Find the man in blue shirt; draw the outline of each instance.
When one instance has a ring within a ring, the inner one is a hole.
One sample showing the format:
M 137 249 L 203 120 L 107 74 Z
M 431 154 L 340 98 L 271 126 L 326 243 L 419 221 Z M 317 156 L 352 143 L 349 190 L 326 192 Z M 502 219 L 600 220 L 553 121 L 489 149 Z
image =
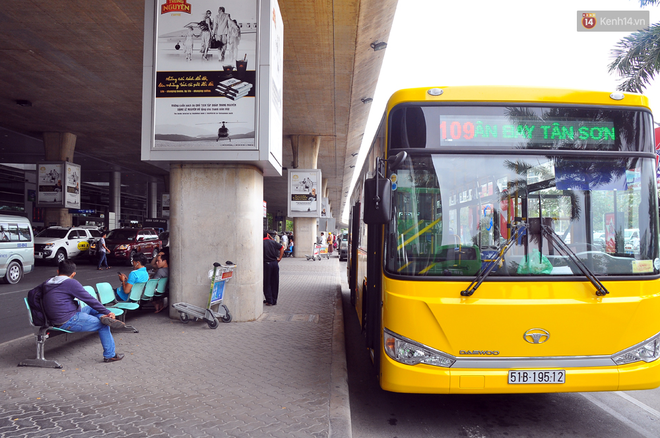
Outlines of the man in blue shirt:
M 133 285 L 137 283 L 146 283 L 149 279 L 149 275 L 146 267 L 148 260 L 144 254 L 137 254 L 134 258 L 132 262 L 134 270 L 130 272 L 128 276 L 122 273 L 118 273 L 119 279 L 123 284 L 117 289 L 117 296 L 123 301 L 127 301 Z
M 98 331 L 103 348 L 104 363 L 122 360 L 124 355 L 115 353 L 115 343 L 111 333 L 111 328 L 125 327 L 124 323 L 116 319 L 114 314 L 86 291 L 78 281 L 73 279 L 76 273 L 76 264 L 66 259 L 58 265 L 58 274 L 43 284 L 43 292 L 42 296 L 43 310 L 52 324 L 60 328 L 74 332 Z M 89 305 L 81 309 L 74 299 L 77 299 Z

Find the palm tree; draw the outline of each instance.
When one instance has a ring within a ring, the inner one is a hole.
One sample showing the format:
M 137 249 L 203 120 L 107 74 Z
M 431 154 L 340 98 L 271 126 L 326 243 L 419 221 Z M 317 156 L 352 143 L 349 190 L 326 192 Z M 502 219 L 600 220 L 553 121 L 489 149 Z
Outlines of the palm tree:
M 616 59 L 609 66 L 609 73 L 616 72 L 625 79 L 617 88 L 622 91 L 636 92 L 641 93 L 660 70 L 660 22 L 641 31 L 635 32 L 619 41 L 612 52 Z M 640 0 L 640 6 L 660 4 L 660 0 Z

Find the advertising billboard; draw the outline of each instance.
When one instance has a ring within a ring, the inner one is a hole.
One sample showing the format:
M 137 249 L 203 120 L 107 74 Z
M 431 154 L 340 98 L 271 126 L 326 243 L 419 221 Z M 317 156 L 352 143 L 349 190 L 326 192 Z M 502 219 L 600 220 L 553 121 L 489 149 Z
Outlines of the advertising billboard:
M 288 182 L 288 217 L 313 217 L 317 218 L 321 217 L 322 206 L 320 193 L 321 173 L 321 169 L 290 169 L 288 172 L 289 177 Z
M 282 61 L 275 62 L 272 47 L 282 50 L 283 26 L 277 0 L 146 0 L 144 48 L 142 160 L 149 161 L 233 161 L 251 162 L 263 169 L 266 176 L 281 175 L 281 113 Z M 259 23 L 268 17 L 262 29 Z
M 70 162 L 42 162 L 37 164 L 37 203 L 39 207 L 58 207 L 74 209 L 80 209 L 81 203 L 81 190 L 80 186 L 81 176 L 81 166 Z

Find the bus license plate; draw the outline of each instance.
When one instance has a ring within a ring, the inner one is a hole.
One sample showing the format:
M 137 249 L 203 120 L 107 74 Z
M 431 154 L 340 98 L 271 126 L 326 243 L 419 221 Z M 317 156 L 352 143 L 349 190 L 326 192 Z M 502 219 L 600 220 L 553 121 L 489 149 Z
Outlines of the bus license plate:
M 508 384 L 561 384 L 565 383 L 565 370 L 518 370 L 514 371 L 509 371 L 508 376 Z

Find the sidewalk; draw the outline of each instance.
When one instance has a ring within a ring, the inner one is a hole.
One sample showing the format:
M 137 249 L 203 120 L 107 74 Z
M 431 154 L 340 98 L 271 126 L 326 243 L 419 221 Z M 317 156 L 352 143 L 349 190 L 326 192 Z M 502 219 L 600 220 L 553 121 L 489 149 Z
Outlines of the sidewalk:
M 20 359 L 36 357 L 35 337 L 31 336 L 0 345 L 0 391 L 0 436 L 23 437 L 293 437 L 351 437 L 351 432 L 341 299 L 340 264 L 337 257 L 320 261 L 286 258 L 280 264 L 280 295 L 277 306 L 264 308 L 264 314 L 255 322 L 221 324 L 214 331 L 201 321 L 185 325 L 164 315 L 144 312 L 128 315 L 128 322 L 141 332 L 115 334 L 117 351 L 126 354 L 125 360 L 103 364 L 100 343 L 97 334 L 74 334 L 47 340 L 45 356 L 62 364 L 64 369 L 16 367 Z

